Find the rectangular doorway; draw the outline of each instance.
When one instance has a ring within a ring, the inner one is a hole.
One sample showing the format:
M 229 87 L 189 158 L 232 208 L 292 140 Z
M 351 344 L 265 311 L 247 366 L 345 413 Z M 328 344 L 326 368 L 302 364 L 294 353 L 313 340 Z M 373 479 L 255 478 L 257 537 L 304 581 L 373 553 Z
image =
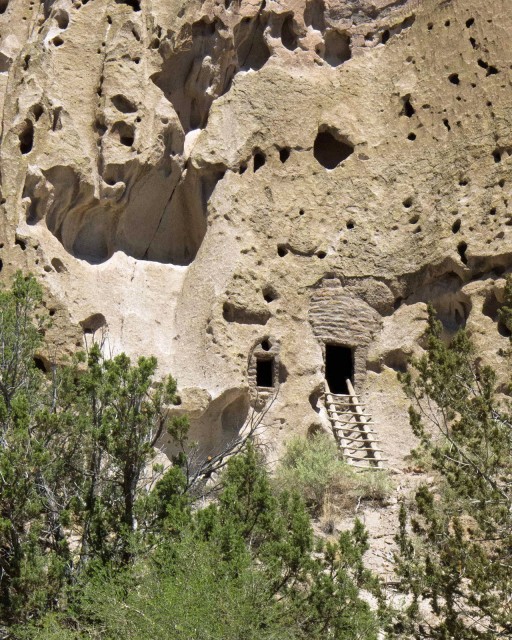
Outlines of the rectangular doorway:
M 347 378 L 353 383 L 354 373 L 354 350 L 349 347 L 326 343 L 325 346 L 325 374 L 328 386 L 331 393 L 338 394 L 348 394 Z

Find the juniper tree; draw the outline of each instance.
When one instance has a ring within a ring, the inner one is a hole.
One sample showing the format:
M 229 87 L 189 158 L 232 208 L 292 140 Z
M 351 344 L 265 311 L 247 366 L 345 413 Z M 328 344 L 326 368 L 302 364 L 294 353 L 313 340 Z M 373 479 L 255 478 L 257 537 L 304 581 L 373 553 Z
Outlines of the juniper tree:
M 512 420 L 509 397 L 497 393 L 496 374 L 491 368 L 481 365 L 467 332 L 462 329 L 447 346 L 441 339 L 442 327 L 430 308 L 427 335 L 427 350 L 422 357 L 412 361 L 412 368 L 402 379 L 406 392 L 411 399 L 410 420 L 412 428 L 431 457 L 439 481 L 435 487 L 422 486 L 416 493 L 414 509 L 402 507 L 399 537 L 398 570 L 404 586 L 413 598 L 407 617 L 402 621 L 403 634 L 407 637 L 464 640 L 488 640 L 512 636 Z M 421 600 L 427 600 L 434 615 L 421 622 L 417 616 Z M 412 533 L 406 524 L 409 517 Z

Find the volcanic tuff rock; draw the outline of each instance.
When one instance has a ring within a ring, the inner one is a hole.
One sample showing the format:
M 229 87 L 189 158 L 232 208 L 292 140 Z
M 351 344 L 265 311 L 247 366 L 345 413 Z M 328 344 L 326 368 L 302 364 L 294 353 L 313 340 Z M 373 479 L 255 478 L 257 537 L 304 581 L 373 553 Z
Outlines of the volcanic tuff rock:
M 510 108 L 512 12 L 508 0 L 205 0 L 0 0 L 0 92 L 3 108 L 1 151 L 2 229 L 2 276 L 7 280 L 17 267 L 37 273 L 46 287 L 48 312 L 54 319 L 47 358 L 70 351 L 109 330 L 105 348 L 135 355 L 155 353 L 163 371 L 171 371 L 178 378 L 184 409 L 191 412 L 194 433 L 211 452 L 236 433 L 253 404 L 260 410 L 274 393 L 258 384 L 258 362 L 270 361 L 271 382 L 279 392 L 265 418 L 269 438 L 280 442 L 287 433 L 327 426 L 319 400 L 323 387 L 323 345 L 327 340 L 355 348 L 355 380 L 385 430 L 388 457 L 397 465 L 410 442 L 403 440 L 406 402 L 400 401 L 394 369 L 403 369 L 407 355 L 420 349 L 427 301 L 433 301 L 448 334 L 467 324 L 483 357 L 494 363 L 507 332 L 497 321 L 505 274 L 512 269 L 512 112 Z

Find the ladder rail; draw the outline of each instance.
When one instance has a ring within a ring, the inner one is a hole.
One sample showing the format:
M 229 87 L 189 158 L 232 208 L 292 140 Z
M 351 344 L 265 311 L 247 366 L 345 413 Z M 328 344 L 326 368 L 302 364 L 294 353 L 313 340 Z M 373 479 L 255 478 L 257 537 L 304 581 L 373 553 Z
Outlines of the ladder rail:
M 346 383 L 348 394 L 333 394 L 326 383 L 325 403 L 332 429 L 342 454 L 348 464 L 359 469 L 382 469 L 385 460 L 382 456 L 382 451 L 378 445 L 378 441 L 375 437 L 375 431 L 371 428 L 374 424 L 371 414 L 365 411 L 365 406 L 358 398 L 351 381 L 347 378 Z

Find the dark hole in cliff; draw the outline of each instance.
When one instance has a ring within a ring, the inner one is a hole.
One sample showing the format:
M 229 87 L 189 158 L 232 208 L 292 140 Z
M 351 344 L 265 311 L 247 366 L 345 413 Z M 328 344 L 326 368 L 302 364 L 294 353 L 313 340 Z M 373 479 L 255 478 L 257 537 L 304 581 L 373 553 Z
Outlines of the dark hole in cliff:
M 26 120 L 24 123 L 23 128 L 19 136 L 19 142 L 20 150 L 23 155 L 27 154 L 31 151 L 33 147 L 34 135 L 34 128 L 31 120 Z
M 403 205 L 405 208 L 409 208 L 411 207 L 413 203 L 413 199 L 412 197 L 408 197 L 403 201 Z
M 457 247 L 457 250 L 459 254 L 461 260 L 463 264 L 467 264 L 468 260 L 466 253 L 468 246 L 466 242 L 460 242 Z
M 63 45 L 64 44 L 64 40 L 59 36 L 55 36 L 51 41 L 55 47 L 59 47 Z
M 390 36 L 390 31 L 387 29 L 383 31 L 381 38 L 381 43 L 384 44 L 389 40 Z
M 279 157 L 281 162 L 284 163 L 289 159 L 290 155 L 290 149 L 288 148 L 281 148 L 279 151 Z
M 131 125 L 124 122 L 118 122 L 113 125 L 112 130 L 113 133 L 118 135 L 120 143 L 125 146 L 130 147 L 133 145 L 135 136 L 135 128 Z
M 255 172 L 259 169 L 265 165 L 266 159 L 265 155 L 261 152 L 257 152 L 254 154 L 253 163 L 253 171 Z
M 316 389 L 309 395 L 309 402 L 312 408 L 316 413 L 320 412 L 319 400 L 320 400 L 323 394 L 321 389 Z M 317 427 L 314 433 L 317 433 L 321 430 Z M 308 432 L 309 434 L 309 429 Z
M 453 84 L 455 85 L 459 85 L 460 81 L 459 77 L 457 73 L 454 73 L 448 76 L 448 80 Z
M 62 129 L 62 121 L 61 116 L 62 108 L 60 107 L 56 107 L 52 115 L 52 131 L 56 131 Z
M 304 15 L 304 21 L 307 26 L 311 26 L 313 29 L 324 32 L 325 28 L 325 14 L 326 8 L 323 0 L 307 0 Z
M 127 98 L 121 94 L 117 94 L 111 98 L 112 103 L 117 110 L 123 113 L 133 113 L 137 111 L 137 108 L 135 104 Z
M 256 360 L 256 383 L 258 387 L 270 388 L 274 387 L 274 358 L 259 358 L 259 356 Z
M 55 19 L 59 28 L 63 30 L 64 30 L 68 27 L 69 23 L 69 16 L 67 12 L 62 9 L 59 9 L 55 14 Z
M 350 230 L 354 229 L 355 225 L 354 221 L 350 220 L 346 222 L 346 228 Z
M 499 72 L 497 68 L 491 65 L 490 64 L 487 70 L 487 76 L 494 75 L 498 74 Z
M 449 123 L 449 120 L 445 118 L 444 120 L 443 118 L 443 123 L 447 130 L 450 131 L 451 129 L 451 127 Z
M 9 0 L 0 0 L 0 14 L 6 13 L 5 12 L 9 4 Z
M 236 52 L 240 69 L 246 71 L 250 69 L 255 70 L 261 69 L 270 57 L 270 50 L 265 40 L 264 35 L 266 24 L 265 20 L 259 13 L 255 20 L 243 20 L 234 31 Z
M 288 49 L 292 51 L 297 48 L 298 40 L 297 34 L 295 30 L 294 24 L 293 15 L 289 14 L 284 20 L 281 28 L 281 39 L 284 46 Z
M 325 35 L 324 42 L 325 46 L 324 59 L 329 65 L 336 67 L 347 61 L 351 58 L 350 38 L 349 34 L 341 33 L 335 30 L 329 30 Z
M 47 360 L 39 356 L 35 356 L 33 359 L 34 364 L 35 368 L 39 370 L 44 373 L 48 373 L 49 372 L 51 368 Z
M 511 337 L 512 334 L 505 323 L 501 320 L 499 311 L 501 307 L 493 291 L 486 296 L 482 309 L 483 314 L 490 318 L 496 323 L 499 334 L 504 337 Z
M 410 100 L 410 95 L 406 95 L 402 100 L 403 100 L 403 108 L 401 114 L 406 116 L 410 118 L 411 117 L 415 114 L 415 110 Z
M 125 4 L 131 7 L 132 7 L 133 10 L 137 12 L 141 10 L 141 5 L 139 0 L 115 0 L 117 5 L 118 4 Z
M 2 271 L 3 267 L 3 262 L 0 258 L 0 272 Z
M 277 252 L 279 257 L 285 257 L 288 253 L 288 249 L 283 245 L 278 245 L 278 247 Z
M 267 287 L 263 289 L 263 297 L 266 303 L 270 303 L 277 299 L 277 294 L 271 287 Z
M 499 163 L 501 160 L 501 152 L 497 149 L 493 151 L 492 155 L 495 163 Z
M 407 137 L 408 139 L 408 140 L 412 141 L 416 140 L 416 136 L 417 137 L 415 133 L 411 132 L 412 133 L 409 133 Z
M 261 343 L 261 348 L 265 351 L 270 351 L 271 347 L 271 345 L 268 339 L 264 339 Z
M 474 18 L 469 18 L 465 23 L 467 28 L 469 28 L 473 25 L 475 21 Z
M 35 121 L 38 122 L 44 112 L 44 109 L 42 105 L 38 104 L 37 104 L 33 106 L 31 110 L 34 116 Z
M 95 313 L 80 322 L 80 324 L 83 330 L 84 334 L 94 334 L 97 330 L 106 326 L 106 319 L 104 315 L 100 313 Z
M 15 239 L 15 245 L 19 246 L 23 252 L 24 251 L 25 251 L 27 247 L 27 242 L 23 239 L 18 236 L 16 236 Z
M 461 227 L 461 221 L 462 220 L 458 219 L 452 224 L 452 233 L 458 233 Z
M 325 348 L 325 375 L 330 391 L 335 394 L 348 394 L 347 380 L 353 382 L 354 370 L 354 359 L 353 350 L 349 347 L 326 343 Z
M 62 261 L 58 258 L 52 258 L 51 263 L 52 266 L 57 273 L 61 273 L 66 271 L 67 270 L 65 266 Z
M 349 142 L 336 137 L 330 130 L 320 130 L 318 133 L 314 143 L 314 157 L 319 163 L 327 169 L 333 169 L 350 156 L 354 152 L 354 148 Z
M 327 255 L 327 253 L 326 252 L 321 250 L 322 251 L 318 251 L 316 254 L 319 259 L 325 259 Z

